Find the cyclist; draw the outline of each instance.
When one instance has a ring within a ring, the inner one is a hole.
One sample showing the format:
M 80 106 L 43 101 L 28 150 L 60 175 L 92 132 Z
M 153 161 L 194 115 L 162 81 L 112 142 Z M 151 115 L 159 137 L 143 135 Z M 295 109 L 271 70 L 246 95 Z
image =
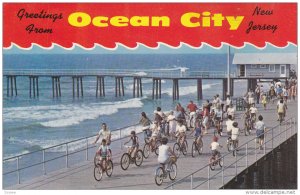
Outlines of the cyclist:
M 215 114 L 214 118 L 215 116 L 215 125 L 219 135 L 222 136 L 222 123 L 223 119 L 222 115 L 223 115 L 221 108 L 221 106 L 219 105 L 217 105 Z
M 214 136 L 213 139 L 212 143 L 210 145 L 211 150 L 212 154 L 212 155 L 216 157 L 216 156 L 218 157 L 222 156 L 221 155 L 219 151 L 219 148 L 223 148 L 222 147 L 218 142 L 218 137 Z
M 136 132 L 135 131 L 131 131 L 131 135 L 130 139 L 126 142 L 123 144 L 125 145 L 131 141 L 132 141 L 132 145 L 129 149 L 128 153 L 132 155 L 131 156 L 134 160 L 137 151 L 139 147 L 139 143 L 138 138 L 136 135 Z
M 176 156 L 171 147 L 167 145 L 168 141 L 168 139 L 167 137 L 163 137 L 162 140 L 162 144 L 163 145 L 159 146 L 159 149 L 158 162 L 162 164 L 163 164 L 163 168 L 165 171 L 165 166 L 167 163 L 167 171 L 171 170 L 170 169 L 170 166 L 172 162 L 176 162 Z
M 102 134 L 103 138 L 104 139 L 106 140 L 106 144 L 109 146 L 111 142 L 111 132 L 108 128 L 106 124 L 107 123 L 102 123 L 102 129 L 99 130 L 98 134 L 94 143 L 95 144 L 99 139 Z
M 227 130 L 228 140 L 232 139 L 231 138 L 232 129 L 233 125 L 232 125 L 234 121 L 233 120 L 231 114 L 230 116 L 229 114 L 228 119 L 226 122 Z
M 106 164 L 107 160 L 110 160 L 111 152 L 110 154 L 111 150 L 109 148 L 108 144 L 107 146 L 107 141 L 104 139 L 102 139 L 101 145 L 99 147 L 97 151 L 97 153 L 100 157 L 100 161 L 99 164 L 102 165 L 103 170 L 106 170 Z
M 160 134 L 160 128 L 161 130 L 159 123 L 156 121 L 154 121 L 154 125 L 151 130 L 152 130 L 152 134 L 149 141 L 152 152 L 154 150 L 156 141 L 158 137 Z
M 186 126 L 184 126 L 182 121 L 180 121 L 182 120 L 178 121 L 178 125 L 176 126 L 176 130 L 177 142 L 181 145 L 182 145 L 186 138 Z
M 141 114 L 141 118 L 139 122 L 141 125 L 142 123 L 143 128 L 142 126 L 143 133 L 144 131 L 145 138 L 149 138 L 151 135 L 151 131 L 149 130 L 150 128 L 150 124 L 152 123 L 150 119 L 147 117 L 145 112 L 142 112 Z
M 195 127 L 190 134 L 190 135 L 195 132 L 194 136 L 197 144 L 198 146 L 200 143 L 200 141 L 202 137 L 201 129 L 202 129 L 201 121 L 198 117 L 196 120 Z
M 238 124 L 237 122 L 233 122 L 232 126 L 233 125 L 232 129 L 231 133 L 232 132 L 231 138 L 233 142 L 233 145 L 236 149 L 238 146 L 238 139 L 239 131 Z
M 256 117 L 258 110 L 255 106 L 255 104 L 252 104 L 252 108 L 251 106 L 250 109 L 249 109 L 252 121 L 255 122 L 256 121 Z

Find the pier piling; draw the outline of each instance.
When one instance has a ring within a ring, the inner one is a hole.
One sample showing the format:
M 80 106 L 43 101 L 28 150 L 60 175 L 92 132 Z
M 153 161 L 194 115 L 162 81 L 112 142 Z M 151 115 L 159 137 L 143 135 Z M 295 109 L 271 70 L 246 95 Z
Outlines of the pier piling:
M 203 99 L 202 86 L 202 79 L 197 79 L 197 100 L 202 100 Z
M 133 82 L 133 95 L 134 99 L 136 97 L 141 97 L 143 96 L 142 91 L 142 84 L 141 77 L 134 77 Z
M 152 93 L 152 99 L 161 99 L 161 79 L 159 78 L 153 78 L 153 82 Z
M 122 96 L 124 96 L 124 86 L 123 77 L 115 77 L 115 97 Z
M 11 96 L 15 96 L 13 95 L 17 96 L 17 87 L 16 80 L 16 76 L 7 76 L 7 97 Z
M 75 92 L 77 96 L 78 99 L 80 96 L 80 94 L 82 98 L 83 96 L 83 80 L 82 82 L 83 76 L 73 76 L 72 79 L 72 83 L 73 89 L 72 88 L 73 99 L 75 96 Z M 76 87 L 75 84 L 75 79 L 76 81 Z
M 173 100 L 178 100 L 179 98 L 179 84 L 178 79 L 173 79 L 173 92 L 172 97 L 173 95 Z
M 104 76 L 97 76 L 97 80 L 96 91 L 96 96 L 97 98 L 99 94 L 100 97 L 105 96 L 105 92 L 104 81 Z
M 53 98 L 56 97 L 61 97 L 61 93 L 60 80 L 60 76 L 52 76 L 52 88 Z

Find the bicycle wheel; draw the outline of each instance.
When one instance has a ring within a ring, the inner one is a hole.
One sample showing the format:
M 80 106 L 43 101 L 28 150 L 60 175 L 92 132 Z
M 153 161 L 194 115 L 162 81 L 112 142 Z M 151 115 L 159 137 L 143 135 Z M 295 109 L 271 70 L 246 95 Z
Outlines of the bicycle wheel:
M 95 167 L 99 165 L 96 165 L 99 163 L 100 155 L 96 153 L 94 157 L 94 165 Z
M 219 163 L 219 166 L 222 167 L 223 166 L 223 162 L 222 157 L 219 157 L 219 161 L 218 159 Z
M 102 166 L 100 165 L 96 166 L 94 168 L 94 177 L 96 181 L 100 181 L 101 180 L 103 175 Z
M 146 160 L 149 156 L 150 154 L 150 144 L 148 143 L 147 142 L 144 146 L 143 151 L 143 155 Z
M 107 161 L 106 170 L 106 174 L 108 177 L 112 177 L 111 176 L 113 172 L 113 162 L 110 160 Z
M 123 170 L 127 170 L 130 164 L 130 160 L 131 158 L 129 154 L 128 153 L 124 153 L 121 158 L 121 163 L 120 161 L 121 167 Z
M 232 142 L 230 140 L 227 144 L 227 148 L 230 153 L 232 150 Z
M 136 166 L 140 166 L 142 164 L 143 160 L 143 154 L 142 150 L 138 150 L 135 157 L 135 162 Z
M 175 143 L 173 147 L 173 151 L 178 159 L 179 155 L 180 157 L 180 147 L 178 143 Z
M 215 170 L 215 158 L 213 157 L 212 156 L 209 160 L 209 165 L 211 170 Z
M 201 138 L 200 141 L 197 147 L 199 155 L 201 155 L 203 151 L 203 143 Z
M 192 145 L 192 150 L 191 154 L 192 152 L 192 157 L 195 157 L 198 150 L 197 145 L 195 140 Z
M 161 146 L 161 141 L 159 140 L 157 140 L 155 144 L 155 154 L 158 155 L 159 153 L 159 146 Z
M 170 167 L 169 176 L 170 180 L 175 180 L 177 175 L 177 167 L 176 163 L 172 163 Z
M 186 139 L 183 143 L 182 150 L 183 155 L 187 155 L 187 151 L 188 147 Z
M 163 176 L 164 172 L 162 167 L 158 167 L 156 170 L 155 175 L 155 183 L 159 186 L 162 184 L 163 180 Z

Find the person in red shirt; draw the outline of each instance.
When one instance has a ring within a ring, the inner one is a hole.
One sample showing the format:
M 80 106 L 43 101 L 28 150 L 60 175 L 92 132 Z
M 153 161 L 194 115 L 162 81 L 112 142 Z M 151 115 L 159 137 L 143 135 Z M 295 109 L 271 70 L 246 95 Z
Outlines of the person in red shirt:
M 197 105 L 193 103 L 192 99 L 188 105 L 187 104 L 187 109 L 189 109 L 190 113 L 195 112 L 196 112 L 197 108 Z

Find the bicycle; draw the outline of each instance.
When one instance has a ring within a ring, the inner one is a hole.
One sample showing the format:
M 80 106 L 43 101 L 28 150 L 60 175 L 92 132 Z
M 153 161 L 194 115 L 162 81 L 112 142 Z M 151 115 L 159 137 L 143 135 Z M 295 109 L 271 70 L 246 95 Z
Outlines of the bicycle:
M 171 162 L 170 166 L 170 170 L 166 169 L 166 167 L 164 163 L 160 163 L 160 166 L 156 169 L 155 174 L 155 182 L 159 187 L 162 184 L 163 180 L 167 178 L 168 175 L 170 179 L 171 180 L 175 180 L 177 175 L 177 166 L 176 162 Z
M 156 155 L 158 155 L 159 153 L 158 149 L 160 145 L 161 147 L 161 141 L 158 139 L 156 139 L 155 144 L 153 149 L 152 146 L 152 142 L 149 142 L 144 145 L 143 151 L 143 155 L 146 160 L 149 156 L 151 151 L 152 152 L 155 152 Z
M 182 143 L 181 145 L 180 140 L 178 141 L 180 142 L 176 142 L 173 147 L 173 151 L 176 155 L 177 159 L 179 157 L 181 152 L 182 152 L 183 155 L 186 155 L 187 154 L 188 146 L 187 140 L 185 139 Z
M 216 154 L 214 154 L 210 157 L 209 161 L 209 165 L 211 170 L 215 170 L 215 168 L 218 164 L 222 169 L 223 163 L 223 161 L 221 157 L 220 153 Z M 216 157 L 217 155 L 217 159 Z
M 120 163 L 121 167 L 123 170 L 127 170 L 129 166 L 129 165 L 135 163 L 136 166 L 140 166 L 142 164 L 143 160 L 143 153 L 141 149 L 138 149 L 135 155 L 135 157 L 131 157 L 132 149 L 130 152 L 126 152 L 122 155 Z M 129 149 L 131 148 L 131 146 L 127 146 L 125 144 L 125 148 L 126 147 Z
M 229 152 L 233 152 L 233 156 L 235 156 L 237 151 L 236 149 L 237 147 L 237 143 L 229 137 L 227 141 L 227 148 Z
M 192 157 L 195 157 L 197 152 L 198 152 L 199 155 L 201 155 L 203 150 L 203 142 L 201 137 L 199 138 L 200 140 L 198 144 L 197 141 L 198 138 L 196 136 L 192 144 L 192 150 L 191 154 L 192 152 Z
M 96 181 L 100 181 L 102 179 L 103 173 L 104 172 L 106 172 L 106 174 L 108 177 L 112 177 L 111 176 L 113 172 L 113 164 L 112 160 L 107 160 L 106 158 L 105 162 L 106 160 L 106 167 L 105 169 L 101 163 L 100 164 L 100 160 L 101 159 L 97 158 L 97 162 L 94 168 L 94 177 Z

